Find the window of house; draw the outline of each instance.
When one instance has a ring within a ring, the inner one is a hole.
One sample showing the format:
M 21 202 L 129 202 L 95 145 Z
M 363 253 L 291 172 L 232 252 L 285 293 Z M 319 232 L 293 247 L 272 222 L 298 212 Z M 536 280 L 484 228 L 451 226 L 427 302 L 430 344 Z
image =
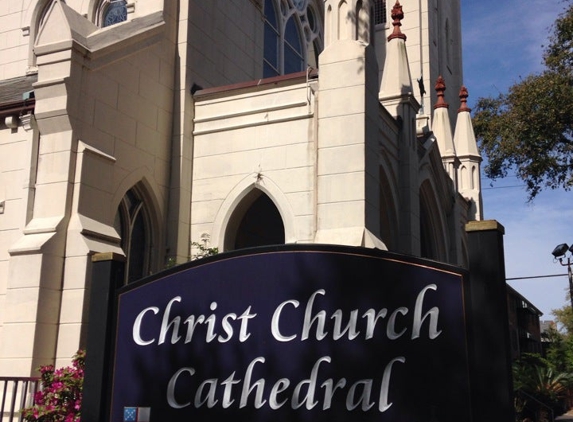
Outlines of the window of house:
M 374 24 L 377 25 L 384 25 L 387 23 L 387 19 L 386 0 L 375 0 L 374 3 Z
M 270 77 L 302 71 L 308 66 L 317 67 L 317 58 L 321 48 L 321 34 L 319 22 L 315 10 L 308 0 L 264 0 L 264 48 L 263 77 Z

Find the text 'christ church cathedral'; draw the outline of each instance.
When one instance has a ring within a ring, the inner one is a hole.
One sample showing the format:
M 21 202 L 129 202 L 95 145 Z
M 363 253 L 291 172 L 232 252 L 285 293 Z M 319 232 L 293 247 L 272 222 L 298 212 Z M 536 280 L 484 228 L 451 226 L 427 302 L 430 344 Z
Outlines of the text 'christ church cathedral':
M 460 0 L 402 0 L 402 4 L 381 0 L 11 0 L 0 5 L 0 375 L 29 376 L 41 364 L 65 365 L 79 347 L 85 347 L 92 254 L 110 252 L 126 257 L 125 284 L 164 269 L 169 261 L 186 262 L 195 254 L 194 242 L 224 251 L 269 244 L 300 243 L 339 244 L 383 249 L 467 267 L 465 223 L 482 219 L 480 161 L 462 82 Z

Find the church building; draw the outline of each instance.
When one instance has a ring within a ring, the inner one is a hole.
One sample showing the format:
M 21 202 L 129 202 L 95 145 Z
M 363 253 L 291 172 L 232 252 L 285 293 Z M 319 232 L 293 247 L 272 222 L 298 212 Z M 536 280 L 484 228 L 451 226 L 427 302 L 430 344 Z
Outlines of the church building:
M 467 267 L 466 222 L 483 218 L 480 181 L 480 162 L 462 78 L 460 0 L 118 0 L 10 0 L 0 5 L 0 376 L 31 376 L 41 364 L 67 365 L 78 348 L 85 347 L 92 260 L 95 253 L 109 252 L 126 257 L 125 284 L 189 260 L 198 253 L 197 245 L 223 252 L 262 245 L 298 243 L 338 244 L 387 250 Z

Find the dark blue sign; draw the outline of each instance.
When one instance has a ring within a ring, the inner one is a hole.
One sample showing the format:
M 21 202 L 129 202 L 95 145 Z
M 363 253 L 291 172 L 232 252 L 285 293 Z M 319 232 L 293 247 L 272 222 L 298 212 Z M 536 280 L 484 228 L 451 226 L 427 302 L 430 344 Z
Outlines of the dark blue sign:
M 112 398 L 112 421 L 210 421 L 217 420 L 250 421 L 452 421 L 471 420 L 466 325 L 464 306 L 464 273 L 459 270 L 383 252 L 356 248 L 312 246 L 304 249 L 293 247 L 268 250 L 256 250 L 199 261 L 178 272 L 131 287 L 119 294 L 116 345 Z

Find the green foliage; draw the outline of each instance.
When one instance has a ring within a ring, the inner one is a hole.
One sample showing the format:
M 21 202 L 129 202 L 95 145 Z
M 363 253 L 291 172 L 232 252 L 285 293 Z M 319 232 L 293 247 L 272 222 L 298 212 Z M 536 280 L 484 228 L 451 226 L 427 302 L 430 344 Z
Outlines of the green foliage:
M 557 330 L 553 328 L 548 330 L 544 335 L 545 339 L 549 345 L 546 352 L 546 357 L 552 367 L 559 371 L 573 373 L 573 337 L 566 335 L 557 331 Z
M 546 357 L 552 366 L 558 371 L 573 373 L 573 312 L 570 306 L 568 305 L 560 309 L 554 310 L 552 312 L 556 319 L 557 326 L 549 328 L 543 335 L 545 341 L 547 345 L 546 353 Z
M 571 12 L 571 4 L 565 12 L 561 14 L 554 24 L 553 32 L 550 38 L 550 45 L 545 49 L 544 59 L 545 63 L 548 68 L 558 72 L 571 74 L 573 67 L 573 15 Z
M 571 306 L 567 305 L 559 309 L 552 310 L 552 314 L 554 315 L 558 325 L 561 327 L 563 332 L 569 335 L 573 335 L 573 311 Z
M 526 184 L 530 200 L 545 188 L 569 190 L 573 185 L 573 5 L 569 4 L 564 13 L 558 17 L 553 27 L 553 32 L 544 54 L 545 70 L 539 74 L 529 75 L 509 88 L 509 92 L 501 94 L 496 98 L 480 98 L 476 104 L 473 122 L 475 131 L 482 151 L 487 157 L 488 163 L 484 170 L 489 178 L 494 179 L 507 176 L 508 171 L 516 170 L 517 174 Z
M 210 247 L 208 246 L 210 238 L 208 234 L 203 234 L 201 238 L 201 242 L 192 242 L 191 244 L 193 248 L 197 251 L 192 255 L 192 260 L 200 259 L 218 254 L 219 252 L 217 247 Z
M 201 238 L 201 242 L 191 242 L 191 246 L 195 252 L 192 255 L 191 260 L 195 260 L 219 254 L 219 251 L 217 247 L 210 247 L 208 246 L 210 238 L 208 234 L 204 234 Z M 167 269 L 177 266 L 177 261 L 175 257 L 169 257 L 166 262 L 164 268 Z
M 217 247 L 207 247 L 206 244 L 201 243 L 197 242 L 192 242 L 192 246 L 198 251 L 193 255 L 193 260 L 204 258 L 210 256 L 216 255 L 219 252 Z
M 572 381 L 571 374 L 567 372 L 561 372 L 555 369 L 549 360 L 544 359 L 538 355 L 532 354 L 524 354 L 520 360 L 513 363 L 513 372 L 514 390 L 517 392 L 523 392 L 527 394 L 521 396 L 517 395 L 516 404 L 516 412 L 518 415 L 518 420 L 525 420 L 526 417 L 532 417 L 537 420 L 540 414 L 547 410 L 543 406 L 539 406 L 539 402 L 553 410 L 554 414 L 562 414 L 565 410 L 565 402 Z

